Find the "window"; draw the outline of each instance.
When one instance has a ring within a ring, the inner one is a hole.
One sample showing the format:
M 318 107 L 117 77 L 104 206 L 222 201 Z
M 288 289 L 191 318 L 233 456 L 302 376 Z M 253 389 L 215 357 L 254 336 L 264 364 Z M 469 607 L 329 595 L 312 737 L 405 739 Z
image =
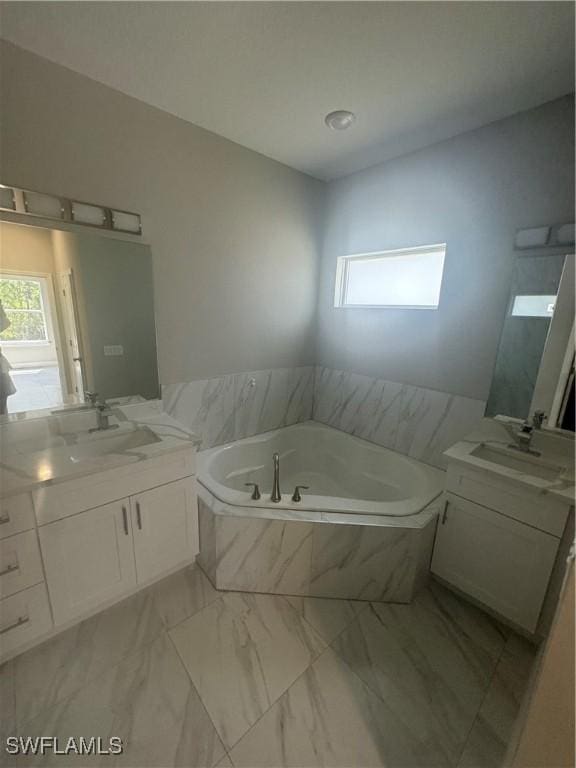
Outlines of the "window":
M 427 309 L 438 309 L 446 248 L 445 244 L 338 257 L 335 299 L 335 307 L 389 307 Z
M 518 295 L 514 297 L 512 309 L 512 316 L 529 317 L 552 317 L 554 311 L 556 299 L 556 295 Z
M 48 342 L 47 326 L 44 306 L 43 287 L 41 279 L 24 277 L 0 277 L 0 300 L 10 324 L 0 335 L 0 343 L 13 343 Z

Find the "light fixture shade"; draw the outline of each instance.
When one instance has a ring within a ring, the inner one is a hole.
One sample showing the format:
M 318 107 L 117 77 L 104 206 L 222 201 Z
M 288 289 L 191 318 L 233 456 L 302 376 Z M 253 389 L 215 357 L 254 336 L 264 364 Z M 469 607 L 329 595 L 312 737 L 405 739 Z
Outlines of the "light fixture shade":
M 356 120 L 356 115 L 352 112 L 348 110 L 336 110 L 326 115 L 325 119 L 325 123 L 330 129 L 338 131 L 347 130 Z
M 11 187 L 1 186 L 0 184 L 0 208 L 10 210 L 16 210 L 16 200 L 15 196 L 14 191 Z
M 57 219 L 62 219 L 64 215 L 63 207 L 60 198 L 53 196 L 34 192 L 24 191 L 23 194 L 25 211 L 30 214 Z
M 71 205 L 72 221 L 79 223 L 88 224 L 94 226 L 100 226 L 102 227 L 106 225 L 106 209 L 102 207 L 79 202 L 77 201 L 72 201 Z
M 138 214 L 131 213 L 112 209 L 111 213 L 112 219 L 112 229 L 129 233 L 141 234 L 141 220 Z

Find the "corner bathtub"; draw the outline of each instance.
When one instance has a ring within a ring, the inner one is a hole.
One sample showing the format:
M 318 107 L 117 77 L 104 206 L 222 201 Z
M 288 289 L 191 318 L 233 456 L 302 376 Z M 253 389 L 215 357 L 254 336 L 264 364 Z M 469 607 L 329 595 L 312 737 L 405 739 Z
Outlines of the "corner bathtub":
M 324 425 L 313 422 L 305 422 L 201 452 L 199 456 L 199 482 L 219 500 L 231 506 L 265 509 L 276 511 L 301 510 L 395 517 L 403 517 L 417 514 L 442 492 L 444 473 L 413 459 Z M 282 498 L 278 504 L 270 501 L 273 476 L 272 455 L 276 452 L 280 457 L 280 486 Z M 248 482 L 258 483 L 262 498 L 256 502 L 251 499 L 251 489 L 244 485 Z M 309 490 L 302 490 L 302 502 L 295 503 L 290 499 L 296 485 L 309 486 Z
M 414 460 L 316 422 L 305 422 L 199 453 L 198 495 L 200 550 L 197 560 L 216 589 L 248 592 L 386 602 L 410 602 L 427 580 L 437 520 L 442 501 L 443 473 Z M 273 504 L 270 499 L 273 475 L 272 454 L 280 454 L 280 486 L 283 500 Z M 262 499 L 252 501 L 244 482 L 259 482 Z M 299 504 L 291 501 L 294 485 L 310 485 Z

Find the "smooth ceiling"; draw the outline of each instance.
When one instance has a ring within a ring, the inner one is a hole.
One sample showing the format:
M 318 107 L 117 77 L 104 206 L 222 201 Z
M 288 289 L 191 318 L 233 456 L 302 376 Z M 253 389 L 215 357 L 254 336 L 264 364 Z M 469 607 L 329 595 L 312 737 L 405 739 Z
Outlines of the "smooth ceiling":
M 0 7 L 0 35 L 17 45 L 300 170 L 323 179 L 334 178 L 411 151 L 574 91 L 574 5 L 570 2 L 34 2 L 3 2 Z M 344 133 L 328 131 L 322 120 L 328 111 L 342 108 L 353 110 L 359 119 L 352 129 Z

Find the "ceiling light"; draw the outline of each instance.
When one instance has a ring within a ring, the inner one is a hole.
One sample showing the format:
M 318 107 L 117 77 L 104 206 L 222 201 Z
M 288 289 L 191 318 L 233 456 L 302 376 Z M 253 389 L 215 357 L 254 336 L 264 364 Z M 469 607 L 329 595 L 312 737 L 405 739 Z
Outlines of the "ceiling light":
M 340 131 L 348 129 L 355 121 L 356 117 L 354 113 L 347 110 L 336 110 L 326 115 L 325 119 L 325 123 L 330 129 Z

